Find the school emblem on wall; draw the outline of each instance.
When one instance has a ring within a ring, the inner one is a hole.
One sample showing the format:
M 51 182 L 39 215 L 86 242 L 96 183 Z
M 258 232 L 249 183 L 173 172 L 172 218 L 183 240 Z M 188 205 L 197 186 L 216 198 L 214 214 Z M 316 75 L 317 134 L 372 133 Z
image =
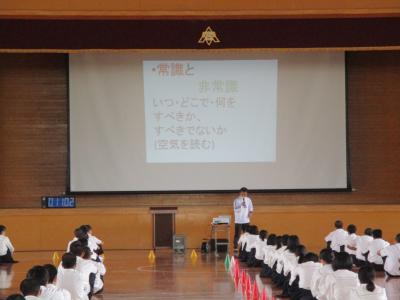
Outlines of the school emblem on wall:
M 216 32 L 212 30 L 210 26 L 208 26 L 205 31 L 203 31 L 201 36 L 199 40 L 198 39 L 198 43 L 205 43 L 209 46 L 213 43 L 219 43 L 220 41 L 217 36 Z

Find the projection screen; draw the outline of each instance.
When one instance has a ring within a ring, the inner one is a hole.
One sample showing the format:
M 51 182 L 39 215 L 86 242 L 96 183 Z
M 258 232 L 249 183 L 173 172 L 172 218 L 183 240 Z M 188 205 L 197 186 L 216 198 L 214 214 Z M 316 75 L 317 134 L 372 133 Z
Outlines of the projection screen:
M 245 186 L 253 190 L 293 190 L 348 189 L 346 137 L 345 61 L 343 52 L 298 52 L 230 51 L 140 51 L 125 53 L 93 53 L 73 54 L 69 55 L 70 165 L 70 192 L 169 192 L 192 191 L 230 191 Z

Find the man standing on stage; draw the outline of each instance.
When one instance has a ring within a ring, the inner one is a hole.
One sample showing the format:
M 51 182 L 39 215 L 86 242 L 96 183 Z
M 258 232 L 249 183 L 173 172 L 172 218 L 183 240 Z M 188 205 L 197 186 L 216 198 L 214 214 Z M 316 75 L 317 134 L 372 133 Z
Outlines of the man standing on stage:
M 234 208 L 235 220 L 235 224 L 234 245 L 234 249 L 237 249 L 237 245 L 242 229 L 249 225 L 251 215 L 253 211 L 253 207 L 252 200 L 248 196 L 248 189 L 245 187 L 241 187 L 239 196 L 235 199 L 233 204 Z

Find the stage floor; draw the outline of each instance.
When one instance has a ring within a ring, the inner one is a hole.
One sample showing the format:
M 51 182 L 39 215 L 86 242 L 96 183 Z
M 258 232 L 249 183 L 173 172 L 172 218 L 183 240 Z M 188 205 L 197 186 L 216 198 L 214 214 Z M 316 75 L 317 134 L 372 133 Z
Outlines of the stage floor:
M 241 288 L 236 289 L 234 281 L 230 273 L 226 271 L 224 264 L 224 254 L 217 258 L 213 254 L 203 255 L 199 253 L 198 258 L 194 260 L 190 258 L 190 250 L 185 255 L 175 254 L 170 250 L 158 250 L 154 264 L 148 261 L 148 251 L 107 251 L 105 261 L 107 272 L 105 279 L 105 289 L 103 294 L 92 298 L 93 300 L 135 299 L 247 299 L 242 294 Z M 4 299 L 9 295 L 18 291 L 19 284 L 30 267 L 37 264 L 51 263 L 52 252 L 19 252 L 14 256 L 21 262 L 11 266 L 0 266 L 0 299 Z M 392 279 L 385 283 L 382 273 L 376 282 L 380 285 L 386 287 L 390 300 L 400 300 L 400 279 Z M 270 300 L 272 294 L 276 294 L 281 291 L 273 289 L 267 280 L 261 280 L 258 276 L 259 271 L 255 269 L 248 269 L 252 282 L 256 281 L 260 289 L 265 288 Z

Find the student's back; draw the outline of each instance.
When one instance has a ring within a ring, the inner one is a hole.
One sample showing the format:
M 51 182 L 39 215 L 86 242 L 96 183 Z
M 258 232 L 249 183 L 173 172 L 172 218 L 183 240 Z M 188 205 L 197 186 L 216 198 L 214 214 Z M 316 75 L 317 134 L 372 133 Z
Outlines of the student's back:
M 44 286 L 41 287 L 41 291 L 40 298 L 43 300 L 71 300 L 71 295 L 67 290 L 58 288 L 53 284 L 47 284 L 44 288 Z
M 387 300 L 386 291 L 382 288 L 374 284 L 376 274 L 373 267 L 369 265 L 365 265 L 359 269 L 358 276 L 361 285 L 353 289 L 352 290 L 349 296 L 349 300 Z
M 365 258 L 364 253 L 367 253 L 368 251 L 369 246 L 373 239 L 371 235 L 371 230 L 372 229 L 368 228 L 365 230 L 365 234 L 359 237 L 357 241 L 356 248 L 357 248 L 356 253 L 356 257 L 358 260 L 365 261 Z
M 347 252 L 336 253 L 332 265 L 334 272 L 328 275 L 326 279 L 326 285 L 325 283 L 327 300 L 345 300 L 349 299 L 350 294 L 353 288 L 359 286 L 359 282 L 357 274 L 351 271 L 352 265 L 353 264 L 351 256 Z
M 399 233 L 396 237 L 396 244 L 388 246 L 384 248 L 379 252 L 381 256 L 386 258 L 384 265 L 384 269 L 386 273 L 390 276 L 400 276 L 400 235 Z
M 330 300 L 340 300 L 349 299 L 349 297 L 351 290 L 359 285 L 357 274 L 351 271 L 347 270 L 338 270 L 327 276 L 326 280 L 326 284 L 328 288 L 327 299 Z
M 381 256 L 378 253 L 384 248 L 390 245 L 388 242 L 382 239 L 382 232 L 380 229 L 377 229 L 373 230 L 373 238 L 375 238 L 371 242 L 368 248 L 369 253 L 368 256 L 368 260 L 369 262 L 374 264 L 381 265 L 383 264 L 383 260 Z
M 59 273 L 57 281 L 57 287 L 69 291 L 72 300 L 87 300 L 88 296 L 89 290 L 85 289 L 84 281 L 83 277 L 80 272 L 74 269 L 62 269 Z
M 385 289 L 381 287 L 377 286 L 375 286 L 375 290 L 372 292 L 368 291 L 366 287 L 366 284 L 361 284 L 360 286 L 352 289 L 350 294 L 348 300 L 387 300 L 387 297 Z

